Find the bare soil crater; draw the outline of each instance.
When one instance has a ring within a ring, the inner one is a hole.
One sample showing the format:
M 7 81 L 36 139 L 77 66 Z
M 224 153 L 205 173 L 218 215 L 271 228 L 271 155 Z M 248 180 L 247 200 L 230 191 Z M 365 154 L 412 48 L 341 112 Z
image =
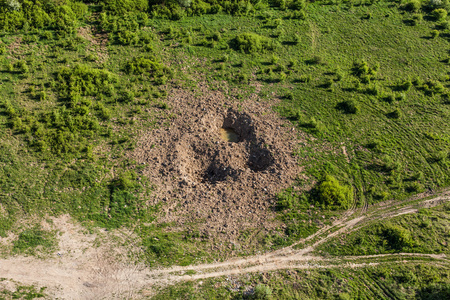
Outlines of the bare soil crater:
M 132 156 L 137 162 L 146 165 L 142 173 L 158 186 L 148 204 L 153 205 L 162 201 L 167 203 L 165 211 L 156 222 L 176 222 L 180 227 L 195 223 L 199 231 L 207 237 L 226 231 L 227 239 L 233 239 L 241 230 L 258 227 L 270 230 L 279 225 L 270 208 L 274 205 L 275 195 L 293 182 L 301 170 L 292 152 L 299 142 L 299 135 L 290 124 L 280 119 L 272 109 L 273 102 L 259 101 L 255 93 L 245 101 L 230 99 L 220 91 L 212 91 L 205 85 L 199 85 L 195 94 L 182 89 L 175 89 L 170 92 L 167 99 L 175 117 L 169 127 L 143 132 Z M 227 142 L 221 135 L 221 129 L 232 130 L 236 135 L 234 142 Z

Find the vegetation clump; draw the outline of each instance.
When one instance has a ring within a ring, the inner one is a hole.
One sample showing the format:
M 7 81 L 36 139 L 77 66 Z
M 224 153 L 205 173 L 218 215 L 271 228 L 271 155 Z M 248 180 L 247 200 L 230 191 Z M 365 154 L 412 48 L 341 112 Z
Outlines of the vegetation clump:
M 79 96 L 98 96 L 104 93 L 109 95 L 113 84 L 117 82 L 117 76 L 107 70 L 101 69 L 96 69 L 87 65 L 79 64 L 73 67 L 64 67 L 59 70 L 56 75 L 58 92 L 60 93 L 61 97 L 70 99 L 75 104 L 78 102 Z
M 359 110 L 360 109 L 358 104 L 353 100 L 348 100 L 338 103 L 337 108 L 341 109 L 344 112 L 348 114 L 356 114 Z
M 267 51 L 272 51 L 277 47 L 277 43 L 269 38 L 253 33 L 242 33 L 237 36 L 230 42 L 231 46 L 237 50 L 248 54 L 255 53 L 263 53 Z
M 43 230 L 38 226 L 22 231 L 19 235 L 17 240 L 14 243 L 13 248 L 13 252 L 17 253 L 26 254 L 33 254 L 37 251 L 36 247 L 41 247 L 41 250 L 49 251 L 51 249 L 55 246 L 54 240 L 51 233 Z
M 140 75 L 144 75 L 155 82 L 159 84 L 163 84 L 169 79 L 173 77 L 173 72 L 167 67 L 151 58 L 139 57 L 140 58 L 135 58 L 125 64 L 125 70 L 127 74 Z
M 326 175 L 325 179 L 319 184 L 316 190 L 316 194 L 319 202 L 323 207 L 330 209 L 347 209 L 351 206 L 353 202 L 354 192 L 352 187 L 345 185 L 341 185 L 336 178 L 330 175 Z

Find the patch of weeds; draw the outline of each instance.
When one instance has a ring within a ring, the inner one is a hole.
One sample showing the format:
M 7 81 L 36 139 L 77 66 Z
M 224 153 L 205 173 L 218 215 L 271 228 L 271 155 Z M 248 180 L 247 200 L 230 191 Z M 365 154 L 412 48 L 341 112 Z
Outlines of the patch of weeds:
M 278 45 L 277 43 L 269 38 L 253 33 L 244 33 L 237 35 L 234 39 L 230 41 L 230 47 L 231 47 L 238 51 L 249 54 L 252 53 L 263 53 L 267 51 L 272 51 L 276 49 Z
M 322 250 L 334 255 L 365 255 L 387 253 L 409 252 L 418 253 L 448 253 L 449 249 L 446 246 L 450 241 L 448 236 L 442 235 L 448 225 L 448 213 L 444 204 L 431 209 L 421 209 L 418 213 L 399 216 L 387 221 L 380 221 L 362 228 L 346 237 L 344 242 L 339 242 L 335 239 L 318 248 Z
M 16 253 L 34 255 L 40 253 L 46 253 L 51 251 L 55 247 L 56 243 L 53 233 L 42 230 L 38 225 L 30 229 L 26 229 L 20 233 L 17 240 L 13 244 L 13 252 Z
M 343 184 L 345 185 L 340 184 L 337 179 L 330 175 L 326 175 L 323 181 L 319 183 L 317 187 L 313 190 L 313 194 L 318 198 L 318 204 L 325 208 L 330 209 L 345 209 L 349 208 L 352 204 L 354 200 L 354 194 L 353 187 Z
M 3 299 L 27 299 L 25 300 L 40 298 L 46 298 L 47 296 L 44 292 L 46 289 L 46 287 L 42 287 L 38 289 L 34 286 L 29 286 L 19 285 L 17 286 L 16 286 L 14 291 L 2 290 L 0 292 L 0 297 Z M 1 283 L 2 279 L 0 279 Z
M 162 64 L 157 62 L 153 59 L 149 58 L 139 57 L 140 58 L 135 58 L 127 63 L 125 66 L 125 70 L 128 74 L 141 75 L 145 75 L 149 79 L 153 81 L 158 84 L 163 84 L 173 77 L 173 72 L 167 67 Z
M 336 107 L 344 112 L 348 114 L 356 114 L 360 109 L 359 105 L 354 101 L 356 100 L 345 100 L 347 101 L 340 102 Z

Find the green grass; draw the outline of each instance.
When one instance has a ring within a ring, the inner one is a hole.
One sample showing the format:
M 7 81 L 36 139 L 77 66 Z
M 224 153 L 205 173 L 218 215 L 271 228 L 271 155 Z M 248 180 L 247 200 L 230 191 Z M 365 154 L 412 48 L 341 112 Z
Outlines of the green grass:
M 18 239 L 13 242 L 12 252 L 18 254 L 25 254 L 32 255 L 40 253 L 48 253 L 55 249 L 56 243 L 54 233 L 42 230 L 39 226 L 34 226 L 36 227 L 25 229 L 18 235 Z
M 225 80 L 231 85 L 239 85 L 238 93 L 229 95 L 241 100 L 252 91 L 251 87 L 240 86 L 234 79 L 240 75 L 263 83 L 261 95 L 273 94 L 283 100 L 277 110 L 301 129 L 319 138 L 302 146 L 298 154 L 300 160 L 310 175 L 320 179 L 324 172 L 324 164 L 331 166 L 332 174 L 340 180 L 349 181 L 355 188 L 359 202 L 373 203 L 386 198 L 404 198 L 411 194 L 425 189 L 447 186 L 450 179 L 448 171 L 449 136 L 445 128 L 450 109 L 442 97 L 448 91 L 442 57 L 446 57 L 447 39 L 427 40 L 429 28 L 434 26 L 433 21 L 424 21 L 416 26 L 408 26 L 396 5 L 384 1 L 368 6 L 328 5 L 310 4 L 307 9 L 308 16 L 306 20 L 285 19 L 289 12 L 274 10 L 257 11 L 254 18 L 220 15 L 185 18 L 177 22 L 181 28 L 178 32 L 173 28 L 169 37 L 165 29 L 159 30 L 159 36 L 166 50 L 166 58 L 182 57 L 185 65 L 192 65 L 191 70 L 183 70 L 184 76 L 199 77 L 195 73 L 200 70 L 213 87 L 221 89 L 215 80 Z M 228 43 L 244 32 L 252 32 L 280 44 L 276 50 L 255 54 L 246 54 L 229 47 Z M 418 73 L 441 83 L 442 88 L 430 93 L 430 86 L 422 83 L 408 86 L 398 84 L 413 79 Z M 366 73 L 354 73 L 354 62 L 365 61 L 368 67 Z M 204 44 L 214 32 L 221 32 L 220 39 L 214 45 Z M 173 22 L 154 21 L 156 29 L 170 27 Z M 282 23 L 275 29 L 267 24 L 278 18 L 284 19 Z M 439 160 L 434 160 L 436 149 L 443 149 L 443 154 Z M 344 144 L 349 154 L 350 164 L 340 149 Z M 299 43 L 289 42 L 294 34 L 301 38 Z M 422 180 L 411 180 L 420 171 L 423 175 Z M 381 146 L 375 149 L 368 146 L 376 140 Z M 187 43 L 183 40 L 187 35 L 191 41 L 187 47 L 178 47 Z M 195 62 L 197 57 L 205 57 L 206 63 Z M 428 139 L 429 133 L 436 135 L 439 139 Z M 370 13 L 370 20 L 361 18 Z
M 334 255 L 363 255 L 404 252 L 438 254 L 449 254 L 449 248 L 450 238 L 448 234 L 448 227 L 450 224 L 450 207 L 447 203 L 430 209 L 420 209 L 418 213 L 399 216 L 388 220 L 384 220 L 368 224 L 362 228 L 345 236 L 341 236 L 327 242 L 320 246 L 317 250 Z
M 139 13 L 122 14 L 112 2 L 103 7 L 110 12 L 97 15 L 102 6 L 70 4 L 73 14 L 67 9 L 67 20 L 74 20 L 73 24 L 59 23 L 55 28 L 33 19 L 27 26 L 19 17 L 16 30 L 6 28 L 0 35 L 1 98 L 0 103 L 0 198 L 1 207 L 0 235 L 4 236 L 22 216 L 68 213 L 86 224 L 114 228 L 134 224 L 146 250 L 145 259 L 154 263 L 192 263 L 198 257 L 211 258 L 207 252 L 216 241 L 190 235 L 189 230 L 170 225 L 163 230 L 157 226 L 140 226 L 155 220 L 159 207 L 147 207 L 146 199 L 154 187 L 142 176 L 140 167 L 126 155 L 135 147 L 140 132 L 170 124 L 171 112 L 165 97 L 172 87 L 178 86 L 195 91 L 198 81 L 207 82 L 211 89 L 221 90 L 233 101 L 241 101 L 257 91 L 261 101 L 280 100 L 274 110 L 307 135 L 294 152 L 308 177 L 283 194 L 286 206 L 278 208 L 278 219 L 285 223 L 286 229 L 269 233 L 241 232 L 238 241 L 242 243 L 254 243 L 254 248 L 237 253 L 244 255 L 287 245 L 314 232 L 340 213 L 321 206 L 315 194 L 309 192 L 328 175 L 332 176 L 353 195 L 357 205 L 391 199 L 401 199 L 425 190 L 445 187 L 450 184 L 450 163 L 448 51 L 448 31 L 435 21 L 427 9 L 420 10 L 421 16 L 404 10 L 401 3 L 384 1 L 375 2 L 311 3 L 273 1 L 269 4 L 223 4 L 224 11 L 214 15 L 220 7 L 199 2 L 188 10 L 174 7 L 153 9 L 153 13 L 144 13 L 146 5 L 136 9 Z M 90 25 L 107 43 L 94 45 L 76 33 L 80 26 Z M 49 9 L 49 17 L 57 19 L 54 9 Z M 439 36 L 431 38 L 431 30 L 439 30 Z M 183 248 L 193 250 L 188 256 Z M 166 14 L 171 20 L 157 17 Z
M 0 293 L 0 297 L 3 299 L 24 299 L 28 300 L 35 299 L 44 298 L 47 296 L 44 292 L 46 288 L 45 287 L 38 289 L 34 286 L 26 286 L 20 285 L 16 283 L 15 290 L 13 291 L 5 290 L 1 290 Z M 0 282 L 6 280 L 5 278 L 0 278 Z
M 412 263 L 395 265 L 382 264 L 378 266 L 355 268 L 332 268 L 324 270 L 317 269 L 280 271 L 232 278 L 226 277 L 183 283 L 163 289 L 153 299 L 394 299 L 446 299 L 450 294 L 449 268 L 442 266 L 428 266 L 422 263 Z M 255 290 L 258 285 L 263 286 L 272 291 L 272 298 L 256 298 Z

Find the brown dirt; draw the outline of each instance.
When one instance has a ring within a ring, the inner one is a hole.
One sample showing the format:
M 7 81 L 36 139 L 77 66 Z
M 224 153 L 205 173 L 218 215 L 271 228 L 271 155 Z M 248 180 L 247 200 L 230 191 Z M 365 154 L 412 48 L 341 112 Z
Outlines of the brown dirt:
M 88 233 L 84 228 L 77 224 L 67 214 L 56 218 L 51 216 L 52 223 L 42 223 L 44 229 L 57 231 L 58 245 L 57 250 L 45 259 L 38 259 L 34 257 L 15 256 L 0 261 L 0 278 L 8 279 L 0 282 L 0 290 L 15 291 L 18 285 L 33 285 L 38 288 L 47 287 L 44 293 L 51 295 L 51 299 L 76 299 L 133 298 L 138 289 L 144 282 L 138 280 L 143 276 L 135 276 L 140 273 L 139 266 L 131 263 L 127 257 L 129 251 L 120 245 L 119 240 L 124 239 L 129 239 L 129 233 L 116 231 L 110 232 L 99 229 L 92 233 Z
M 210 236 L 226 230 L 228 239 L 232 239 L 242 230 L 259 227 L 269 230 L 280 225 L 272 220 L 274 216 L 270 209 L 273 205 L 276 194 L 285 188 L 289 187 L 301 170 L 292 152 L 299 141 L 297 132 L 288 124 L 279 119 L 270 107 L 275 103 L 258 101 L 255 94 L 249 100 L 240 102 L 229 98 L 219 91 L 212 91 L 205 85 L 199 85 L 197 94 L 181 89 L 171 90 L 167 100 L 175 117 L 169 128 L 162 128 L 143 133 L 132 156 L 139 163 L 147 166 L 142 172 L 158 187 L 147 204 L 152 205 L 162 201 L 166 203 L 166 211 L 157 222 L 176 222 L 180 227 L 192 222 L 201 223 L 198 228 L 204 236 Z M 239 136 L 239 142 L 233 143 L 222 140 L 220 134 L 220 128 L 232 128 Z
M 406 253 L 328 258 L 312 255 L 315 248 L 322 243 L 339 234 L 348 232 L 369 220 L 386 218 L 385 210 L 392 216 L 400 212 L 413 213 L 409 207 L 395 208 L 395 202 L 381 209 L 368 212 L 367 217 L 361 216 L 338 220 L 332 225 L 301 241 L 314 240 L 312 244 L 296 251 L 292 246 L 269 253 L 248 257 L 231 259 L 223 262 L 186 266 L 176 266 L 169 268 L 156 270 L 130 264 L 126 255 L 128 249 L 111 241 L 119 238 L 131 239 L 128 232 L 105 232 L 100 230 L 95 233 L 86 233 L 82 226 L 72 223 L 68 215 L 53 219 L 54 228 L 61 232 L 58 252 L 51 259 L 41 260 L 31 257 L 18 256 L 0 260 L 0 275 L 7 280 L 0 281 L 0 290 L 14 291 L 20 285 L 47 286 L 46 292 L 51 299 L 137 299 L 153 295 L 159 286 L 173 284 L 180 281 L 195 280 L 222 276 L 241 275 L 253 272 L 266 272 L 285 269 L 350 268 L 363 267 L 378 264 L 406 263 L 410 260 L 416 263 L 422 261 L 428 264 L 450 265 L 446 254 L 432 254 Z M 444 191 L 432 199 L 413 204 L 420 206 L 424 204 L 431 207 L 450 201 L 450 191 Z M 194 275 L 187 275 L 186 271 L 195 271 Z M 380 258 L 389 258 L 389 261 L 380 262 Z
M 95 53 L 98 59 L 97 62 L 102 63 L 108 61 L 108 53 L 107 48 L 108 38 L 107 34 L 103 33 L 95 32 L 88 26 L 83 27 L 79 27 L 77 31 L 78 35 L 91 43 L 88 48 L 89 52 Z

